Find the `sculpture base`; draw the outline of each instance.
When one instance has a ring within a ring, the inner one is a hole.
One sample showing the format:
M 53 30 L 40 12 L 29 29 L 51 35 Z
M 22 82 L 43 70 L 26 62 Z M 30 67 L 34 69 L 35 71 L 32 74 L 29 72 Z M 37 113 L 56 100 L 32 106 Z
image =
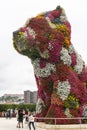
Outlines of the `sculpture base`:
M 36 121 L 36 129 L 39 130 L 87 130 L 87 124 L 80 124 L 66 125 L 51 125 L 43 123 L 39 123 L 41 122 L 37 123 Z

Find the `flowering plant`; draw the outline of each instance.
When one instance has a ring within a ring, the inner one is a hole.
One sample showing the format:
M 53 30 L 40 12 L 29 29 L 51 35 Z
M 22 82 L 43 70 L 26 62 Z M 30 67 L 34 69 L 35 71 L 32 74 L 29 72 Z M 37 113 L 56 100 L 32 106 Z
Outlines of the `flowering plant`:
M 64 104 L 65 107 L 68 108 L 78 109 L 79 107 L 79 99 L 75 98 L 73 95 L 69 95 Z
M 86 86 L 87 82 L 87 69 L 84 62 L 81 57 L 74 48 L 73 44 L 71 42 L 71 27 L 69 22 L 66 16 L 65 12 L 63 8 L 59 6 L 54 10 L 45 12 L 40 14 L 35 17 L 31 18 L 28 19 L 24 26 L 20 28 L 15 32 L 13 34 L 13 44 L 16 50 L 20 53 L 29 57 L 31 60 L 32 65 L 33 65 L 36 82 L 38 89 L 38 100 L 36 108 L 36 116 L 53 117 L 64 118 L 69 117 L 73 117 L 84 116 L 85 111 L 85 107 L 84 107 L 87 101 L 87 90 Z M 61 123 L 63 124 L 70 123 L 74 123 L 76 122 L 69 120 L 59 120 L 61 121 L 57 121 L 57 123 Z M 83 111 L 82 112 L 79 110 L 83 109 Z

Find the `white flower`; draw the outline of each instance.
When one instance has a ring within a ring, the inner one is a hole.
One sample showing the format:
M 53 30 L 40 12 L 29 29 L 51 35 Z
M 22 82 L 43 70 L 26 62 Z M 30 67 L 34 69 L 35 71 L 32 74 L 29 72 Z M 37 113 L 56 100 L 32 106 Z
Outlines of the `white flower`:
M 83 106 L 84 111 L 83 109 L 83 115 L 81 116 L 86 117 L 87 117 L 87 106 L 85 106 L 87 105 Z
M 78 63 L 74 66 L 74 70 L 79 74 L 81 73 L 83 69 L 84 63 L 80 55 L 78 54 L 76 54 L 77 58 L 76 62 Z
M 46 17 L 46 19 L 51 28 L 55 29 L 56 27 L 56 25 L 51 22 L 49 18 L 50 17 Z
M 37 59 L 33 61 L 32 62 L 34 68 L 34 72 L 37 77 L 49 77 L 47 76 L 51 75 L 52 70 L 54 73 L 56 70 L 56 69 L 55 65 L 47 62 L 45 67 L 44 68 L 40 68 L 40 62 L 39 64 L 40 60 L 38 59 Z
M 36 105 L 36 113 L 41 113 L 42 109 L 42 108 L 44 105 L 44 101 L 40 98 L 39 98 Z
M 63 22 L 67 21 L 67 17 L 65 13 L 65 11 L 62 7 L 62 12 L 60 17 L 60 21 Z
M 27 27 L 29 34 L 35 39 L 36 34 L 34 30 L 32 28 L 28 27 Z
M 48 49 L 51 50 L 52 50 L 53 47 L 51 43 L 47 43 L 49 44 Z
M 73 117 L 72 116 L 70 113 L 70 112 L 69 108 L 66 108 L 65 113 L 65 115 L 69 118 Z
M 76 55 L 76 65 L 74 66 L 74 70 L 79 74 L 82 72 L 84 64 L 84 60 L 83 62 L 81 55 L 78 54 L 75 50 L 72 44 L 69 46 L 69 52 L 70 54 L 75 53 Z
M 60 16 L 60 20 L 61 22 L 65 22 L 66 21 L 66 17 L 64 16 Z
M 63 64 L 68 64 L 66 65 L 70 66 L 72 61 L 71 59 L 71 56 L 69 55 L 68 50 L 63 47 L 62 48 L 62 49 L 60 53 L 60 59 L 65 63 Z
M 73 45 L 71 44 L 69 47 L 69 54 L 76 53 Z
M 26 39 L 27 37 L 27 36 L 26 32 L 22 32 L 21 38 Z
M 71 86 L 70 85 L 68 81 L 67 79 L 67 81 L 63 81 L 58 83 L 57 89 L 57 93 L 60 97 L 62 100 L 66 100 L 68 96 L 70 93 Z

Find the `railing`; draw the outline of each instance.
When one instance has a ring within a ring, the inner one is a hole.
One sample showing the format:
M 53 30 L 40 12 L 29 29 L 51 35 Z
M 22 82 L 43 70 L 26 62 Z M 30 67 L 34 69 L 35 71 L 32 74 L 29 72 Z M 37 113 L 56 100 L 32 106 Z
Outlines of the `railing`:
M 70 118 L 54 118 L 42 117 L 35 117 L 36 121 L 38 121 L 38 122 L 42 120 L 44 122 L 46 120 L 54 120 L 54 125 L 58 124 L 57 121 L 58 120 L 78 120 L 78 124 L 82 125 L 80 124 L 82 124 L 82 120 L 85 119 L 87 119 L 87 117 L 78 117 L 72 118 L 74 117 Z

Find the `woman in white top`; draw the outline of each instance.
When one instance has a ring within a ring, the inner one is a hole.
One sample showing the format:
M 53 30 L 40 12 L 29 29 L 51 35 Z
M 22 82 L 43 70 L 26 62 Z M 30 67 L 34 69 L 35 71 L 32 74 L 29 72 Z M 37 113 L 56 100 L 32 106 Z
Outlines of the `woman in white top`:
M 29 129 L 31 130 L 31 124 L 34 130 L 35 130 L 34 119 L 34 117 L 32 113 L 30 113 L 29 118 Z

